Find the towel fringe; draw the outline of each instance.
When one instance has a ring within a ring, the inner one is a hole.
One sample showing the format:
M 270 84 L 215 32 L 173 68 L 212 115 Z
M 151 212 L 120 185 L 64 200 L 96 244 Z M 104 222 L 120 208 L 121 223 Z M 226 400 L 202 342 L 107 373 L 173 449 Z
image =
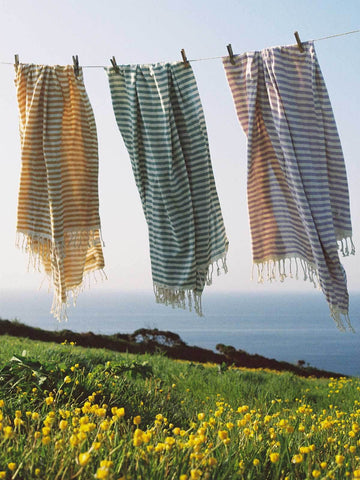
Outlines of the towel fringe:
M 263 262 L 254 262 L 252 267 L 256 266 L 258 275 L 258 283 L 263 284 L 266 277 L 269 282 L 279 280 L 283 282 L 287 276 L 293 278 L 292 270 L 294 264 L 296 269 L 295 278 L 298 279 L 299 263 L 303 271 L 303 280 L 312 282 L 315 288 L 321 289 L 317 270 L 313 264 L 300 257 L 296 256 L 297 257 L 287 257 L 275 259 L 269 259 Z M 329 304 L 331 316 L 335 322 L 338 329 L 342 331 L 348 330 L 354 333 L 355 331 L 351 324 L 348 312 L 340 310 L 337 306 Z M 348 251 L 350 244 L 352 252 L 353 246 L 350 236 L 349 239 Z M 346 253 L 346 241 L 342 247 Z
M 56 288 L 56 280 L 59 270 L 58 265 L 59 261 L 64 259 L 66 255 L 66 245 L 76 248 L 82 246 L 84 241 L 87 242 L 87 247 L 90 248 L 102 243 L 101 237 L 99 229 L 75 232 L 65 232 L 65 239 L 60 242 L 53 242 L 51 239 L 35 233 L 16 232 L 16 247 L 28 255 L 28 272 L 31 269 L 40 272 L 44 269 L 50 284 L 54 284 L 55 288 L 51 312 L 59 322 L 68 320 L 67 309 L 70 306 L 69 297 L 72 296 L 72 303 L 75 307 L 78 295 L 87 288 L 90 288 L 91 283 L 101 281 L 107 280 L 107 277 L 103 269 L 91 270 L 84 273 L 81 284 L 76 286 L 67 288 L 65 291 Z M 50 265 L 50 269 L 45 268 L 44 261 Z
M 190 288 L 175 287 L 171 288 L 154 282 L 153 286 L 156 302 L 157 303 L 184 309 L 188 308 L 190 311 L 194 310 L 199 316 L 203 317 L 202 306 L 202 293 L 196 293 L 196 287 Z M 205 268 L 199 268 L 198 274 L 206 279 L 206 284 L 211 285 L 214 272 L 214 265 L 216 265 L 216 269 L 217 275 L 220 275 L 222 270 L 226 274 L 228 271 L 226 260 L 226 252 L 224 253 L 212 258 L 211 263 Z
M 354 244 L 351 236 L 347 236 L 349 237 L 344 237 L 338 240 L 338 248 L 341 252 L 342 256 L 356 255 L 355 254 L 355 246 Z
M 68 316 L 67 312 L 69 307 L 75 307 L 76 305 L 77 299 L 80 294 L 81 293 L 90 288 L 92 283 L 98 283 L 101 281 L 107 280 L 107 276 L 103 269 L 99 269 L 85 273 L 81 284 L 73 287 L 68 288 L 64 293 L 58 293 L 55 291 L 54 293 L 52 305 L 50 313 L 60 322 L 64 321 L 67 322 L 68 320 Z
M 350 332 L 355 333 L 355 331 L 351 324 L 348 312 L 345 312 L 337 307 L 332 305 L 330 305 L 330 312 L 331 316 L 335 322 L 337 327 L 339 330 L 344 332 L 347 330 L 352 331 Z
M 193 309 L 199 316 L 203 316 L 202 309 L 201 298 L 201 294 L 198 294 L 192 289 L 171 288 L 158 285 L 154 283 L 154 291 L 156 303 L 163 304 L 167 306 L 171 305 L 173 309 L 174 308 L 180 308 L 184 309 L 188 308 L 190 312 Z
M 257 282 L 263 285 L 265 279 L 270 282 L 277 281 L 283 282 L 287 277 L 299 279 L 299 263 L 302 269 L 304 281 L 310 280 L 313 284 L 315 288 L 320 288 L 320 284 L 317 271 L 314 265 L 302 258 L 297 256 L 271 259 L 261 262 L 254 262 L 252 269 L 252 277 L 255 265 L 257 269 Z

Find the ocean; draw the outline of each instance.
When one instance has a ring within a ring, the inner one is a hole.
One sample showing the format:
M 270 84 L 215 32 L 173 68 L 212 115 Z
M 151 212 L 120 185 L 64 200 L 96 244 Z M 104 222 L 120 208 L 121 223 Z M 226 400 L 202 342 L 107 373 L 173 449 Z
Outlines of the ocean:
M 221 343 L 278 360 L 294 363 L 301 360 L 314 367 L 348 375 L 360 376 L 360 293 L 350 294 L 350 318 L 357 333 L 339 331 L 330 317 L 328 307 L 320 292 L 308 293 L 265 294 L 243 293 L 218 293 L 204 294 L 203 303 L 204 317 L 199 317 L 193 313 L 156 304 L 152 294 L 147 293 L 105 292 L 90 291 L 80 294 L 76 307 L 70 309 L 69 321 L 60 324 L 49 315 L 52 293 L 12 291 L 0 294 L 0 317 L 6 319 L 17 319 L 26 324 L 50 330 L 68 329 L 79 332 L 110 333 L 128 333 L 140 328 L 155 328 L 177 332 L 186 343 L 215 350 L 216 344 Z

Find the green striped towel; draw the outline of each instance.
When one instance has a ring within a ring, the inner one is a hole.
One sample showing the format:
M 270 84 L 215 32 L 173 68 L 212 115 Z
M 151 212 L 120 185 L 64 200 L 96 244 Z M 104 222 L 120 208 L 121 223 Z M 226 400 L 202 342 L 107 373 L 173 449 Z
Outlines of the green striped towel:
M 211 284 L 214 262 L 219 275 L 221 268 L 226 272 L 226 255 L 228 244 L 211 164 L 205 120 L 192 67 L 186 68 L 182 62 L 147 65 L 135 65 L 119 66 L 119 74 L 112 68 L 106 68 L 116 120 L 130 156 L 136 184 L 139 191 L 145 216 L 148 226 L 152 272 L 155 296 L 158 303 L 191 309 L 193 305 L 196 312 L 202 316 L 201 297 L 205 284 Z

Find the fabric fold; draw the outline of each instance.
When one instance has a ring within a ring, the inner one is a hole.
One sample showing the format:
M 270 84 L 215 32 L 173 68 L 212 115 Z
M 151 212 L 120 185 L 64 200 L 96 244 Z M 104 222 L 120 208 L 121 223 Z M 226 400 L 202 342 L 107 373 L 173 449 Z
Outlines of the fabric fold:
M 340 329 L 352 328 L 348 316 L 349 299 L 345 272 L 339 260 L 338 248 L 344 255 L 355 254 L 352 238 L 348 186 L 343 155 L 336 125 L 327 91 L 312 42 L 304 43 L 304 52 L 300 52 L 297 46 L 276 47 L 235 56 L 234 66 L 227 57 L 222 60 L 234 101 L 239 120 L 248 138 L 248 202 L 254 266 L 256 266 L 259 282 L 278 278 L 282 281 L 288 276 L 297 278 L 300 273 L 321 288 L 329 305 L 331 315 Z
M 108 76 L 115 117 L 129 154 L 135 179 L 148 227 L 153 282 L 156 301 L 173 307 L 194 308 L 198 315 L 202 314 L 201 297 L 205 284 L 211 284 L 213 264 L 226 271 L 226 255 L 228 244 L 211 164 L 205 120 L 192 68 L 184 68 L 183 62 L 159 64 L 119 66 L 119 73 L 112 68 L 106 68 Z
M 54 286 L 54 299 L 52 312 L 58 320 L 67 319 L 66 309 L 70 293 L 74 299 L 83 287 L 85 274 L 97 271 L 103 276 L 104 261 L 101 242 L 98 191 L 98 147 L 95 120 L 83 81 L 82 70 L 75 76 L 73 66 L 48 66 L 28 64 L 21 64 L 16 67 L 15 81 L 20 117 L 21 157 L 22 161 L 18 202 L 17 227 L 17 245 L 28 253 L 30 261 L 37 269 L 44 269 Z

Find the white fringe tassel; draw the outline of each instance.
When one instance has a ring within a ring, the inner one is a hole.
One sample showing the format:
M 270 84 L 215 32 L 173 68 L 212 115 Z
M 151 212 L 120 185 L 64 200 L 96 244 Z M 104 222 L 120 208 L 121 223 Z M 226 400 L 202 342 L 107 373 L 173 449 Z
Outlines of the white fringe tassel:
M 252 280 L 254 276 L 254 267 L 257 267 L 257 282 L 263 284 L 265 280 L 272 282 L 278 280 L 283 283 L 287 277 L 292 278 L 299 279 L 299 266 L 301 267 L 304 281 L 309 280 L 312 282 L 315 288 L 320 288 L 317 270 L 314 265 L 299 257 L 285 257 L 287 258 L 271 259 L 258 263 L 254 262 L 251 276 Z
M 355 255 L 355 247 L 353 242 L 352 237 L 345 237 L 339 240 L 338 241 L 338 247 L 344 257 L 347 256 L 351 255 Z
M 108 279 L 103 269 L 99 269 L 86 272 L 80 285 L 68 288 L 63 292 L 57 284 L 57 280 L 60 276 L 59 269 L 59 264 L 65 256 L 66 245 L 77 248 L 87 243 L 87 247 L 90 248 L 99 244 L 99 242 L 104 245 L 100 230 L 88 230 L 90 231 L 70 232 L 65 232 L 66 241 L 60 242 L 53 242 L 51 239 L 35 233 L 16 232 L 16 247 L 28 255 L 28 271 L 32 269 L 41 273 L 44 269 L 50 285 L 54 285 L 54 295 L 51 309 L 51 313 L 59 322 L 68 320 L 67 310 L 70 305 L 69 298 L 72 297 L 72 303 L 75 307 L 78 295 L 88 287 L 89 287 L 93 280 L 96 283 Z M 47 269 L 44 267 L 47 263 Z
M 315 288 L 322 290 L 320 284 L 317 270 L 314 265 L 299 257 L 287 257 L 278 259 L 271 259 L 258 263 L 253 262 L 252 274 L 251 278 L 253 281 L 254 275 L 254 267 L 257 267 L 257 282 L 263 284 L 265 280 L 272 282 L 279 280 L 283 282 L 287 277 L 299 279 L 299 264 L 303 274 L 303 280 L 312 282 Z M 352 326 L 349 317 L 348 312 L 341 310 L 333 305 L 329 305 L 331 315 L 338 329 L 342 331 L 348 330 L 354 333 L 355 331 Z M 354 254 L 355 250 L 353 243 L 350 237 L 341 241 L 342 251 L 344 250 L 345 255 Z
M 188 308 L 190 311 L 194 310 L 199 316 L 203 317 L 202 306 L 202 292 L 198 293 L 195 291 L 196 287 L 185 289 L 187 288 L 173 288 L 158 284 L 159 283 L 154 282 L 154 291 L 156 303 L 167 305 L 170 305 L 174 308 L 180 308 L 184 309 Z M 226 261 L 226 252 L 212 259 L 211 263 L 206 268 L 199 270 L 198 274 L 205 279 L 205 285 L 212 285 L 212 279 L 215 267 L 218 277 L 222 272 L 227 273 L 228 269 Z
M 353 333 L 355 333 L 355 331 L 351 324 L 348 312 L 339 309 L 331 305 L 330 306 L 330 313 L 337 327 L 340 331 L 345 332 L 347 329 Z

